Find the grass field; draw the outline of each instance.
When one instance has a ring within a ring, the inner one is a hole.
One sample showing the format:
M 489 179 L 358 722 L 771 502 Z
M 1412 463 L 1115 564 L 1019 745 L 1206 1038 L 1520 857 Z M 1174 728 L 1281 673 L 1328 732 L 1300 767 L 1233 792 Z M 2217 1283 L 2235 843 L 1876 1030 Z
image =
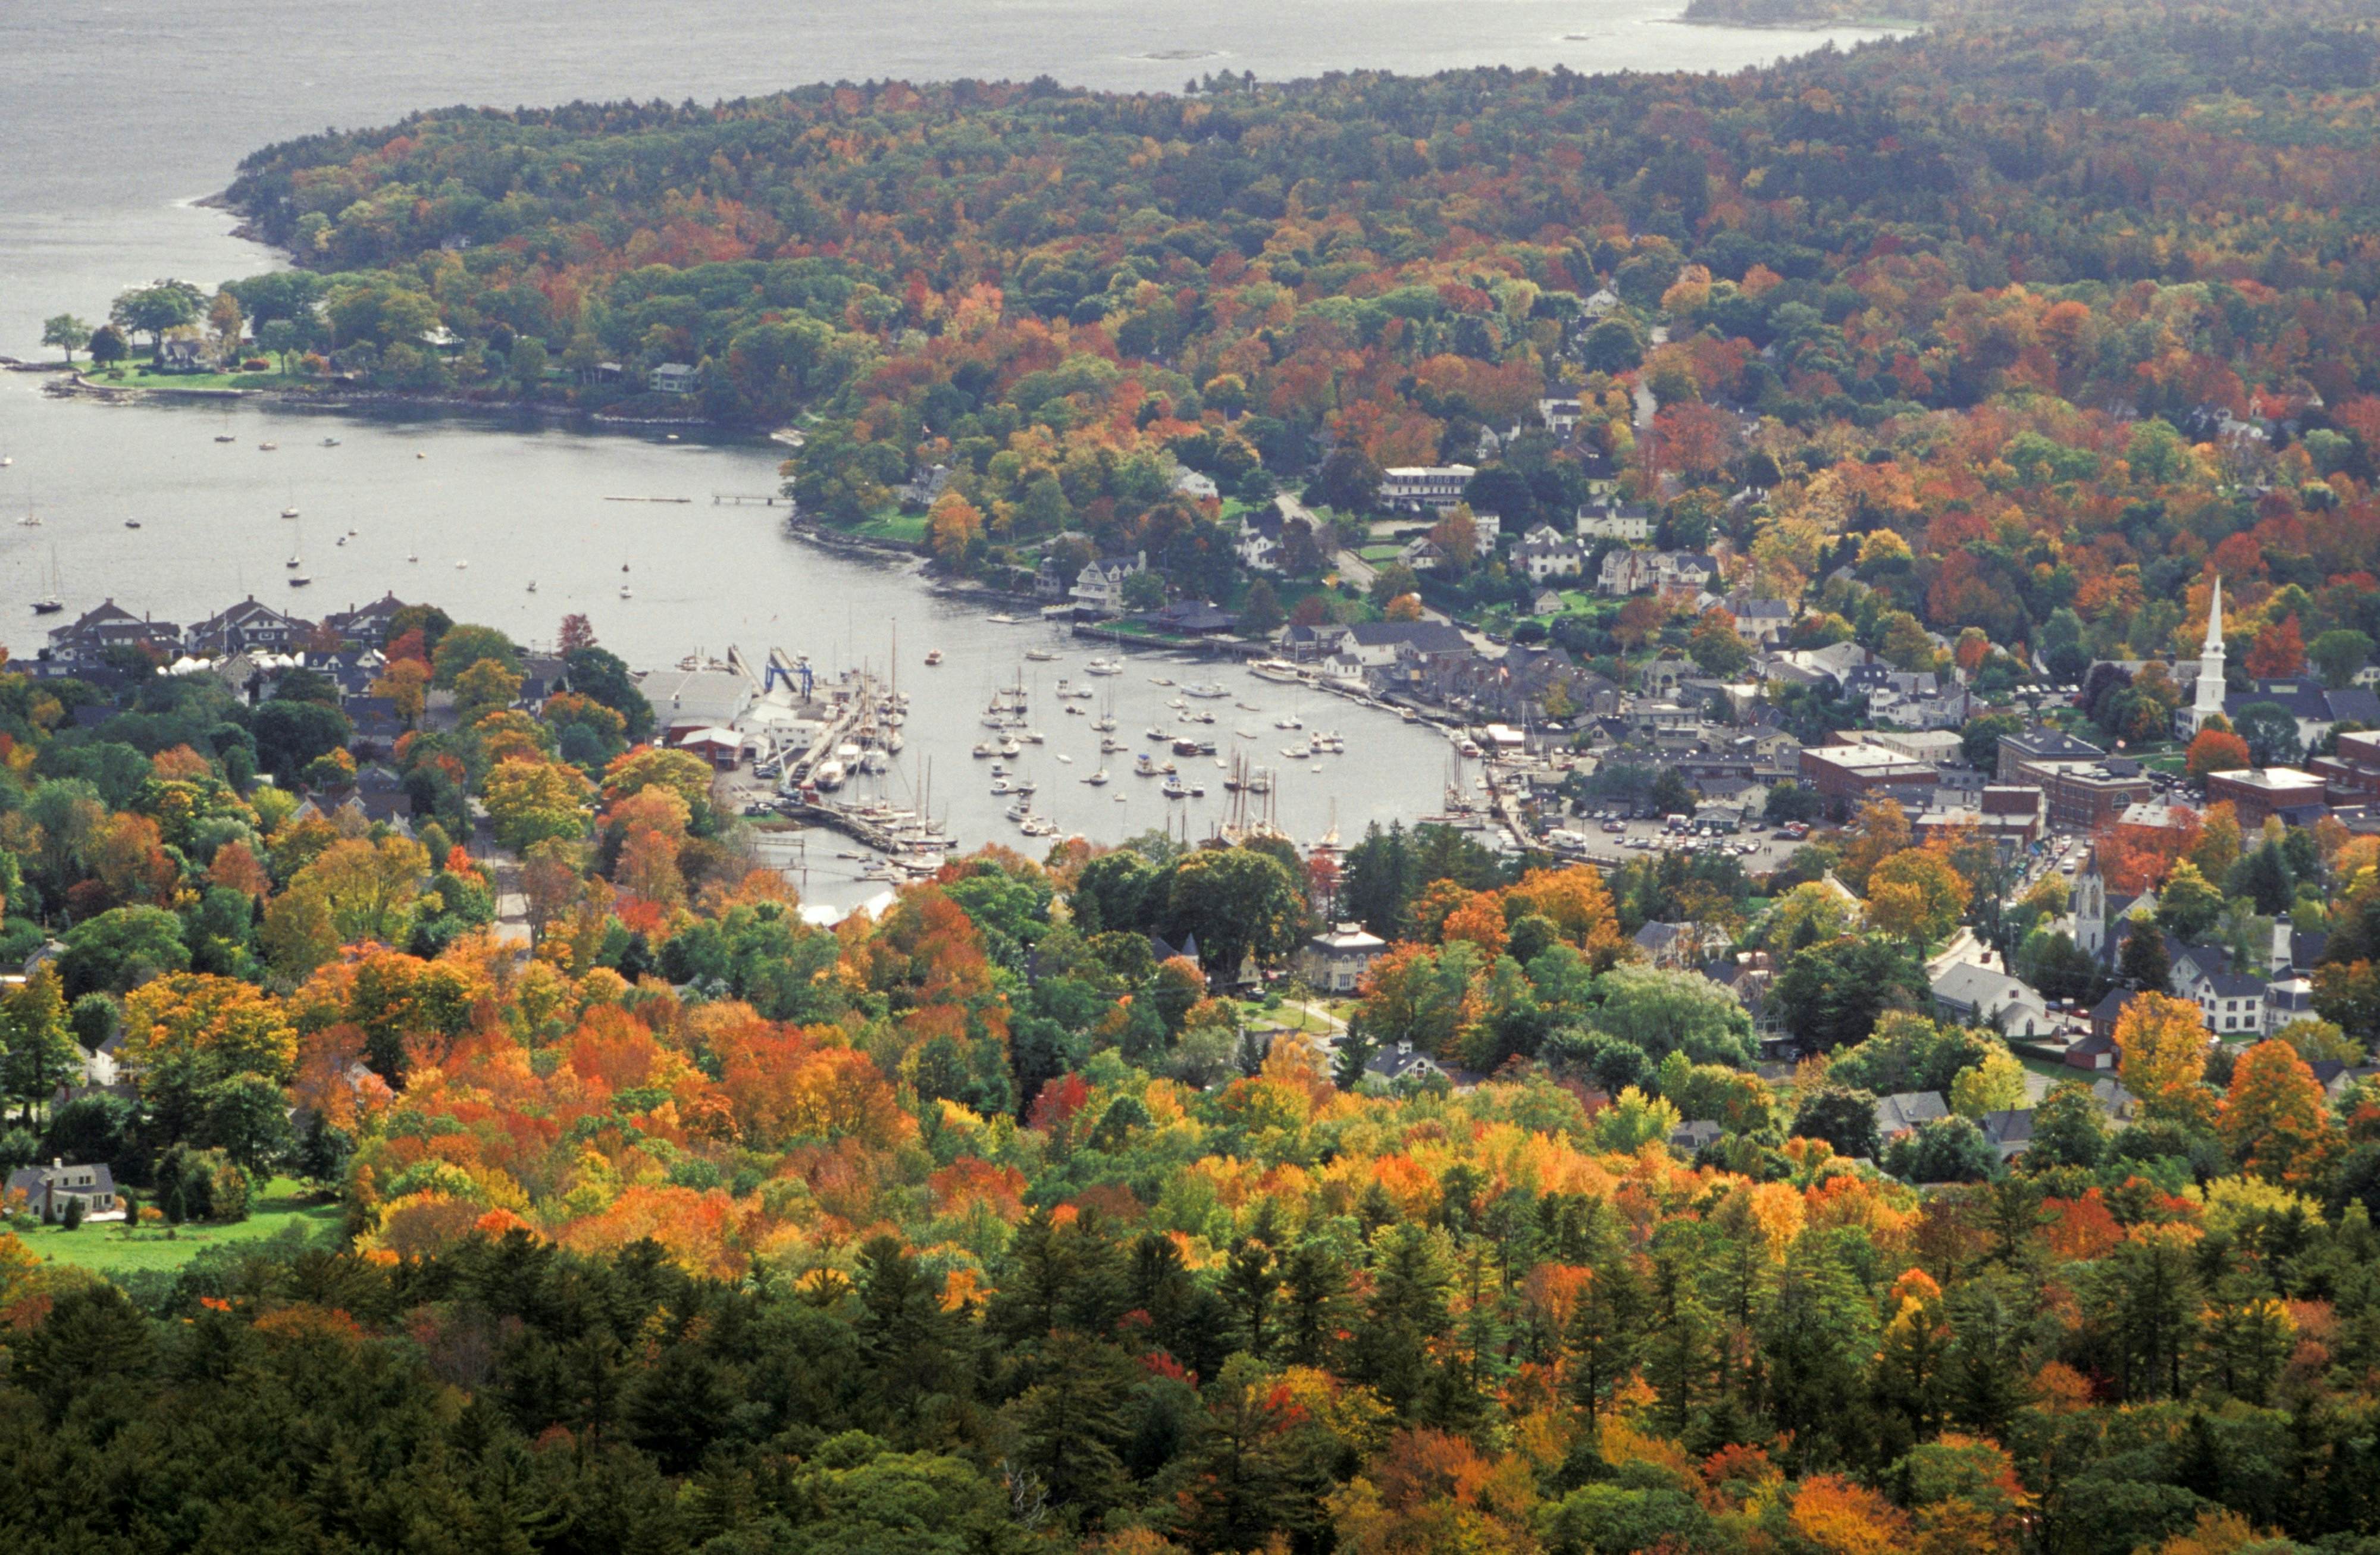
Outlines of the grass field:
M 151 371 L 144 362 L 123 364 L 120 371 L 85 368 L 86 375 L 95 383 L 114 386 L 164 389 L 226 389 L 299 388 L 322 385 L 322 380 L 299 374 L 285 375 L 274 371 L 253 372 L 168 372 Z
M 147 1229 L 128 1235 L 121 1222 L 88 1223 L 71 1232 L 59 1227 L 42 1227 L 17 1233 L 30 1251 L 45 1260 L 82 1267 L 105 1275 L 175 1270 L 204 1249 L 270 1238 L 296 1225 L 316 1238 L 335 1233 L 342 1214 L 334 1199 L 316 1199 L 297 1179 L 274 1178 L 258 1197 L 249 1220 L 233 1224 Z
M 852 527 L 847 532 L 865 538 L 893 541 L 912 544 L 918 542 L 926 533 L 928 518 L 924 514 L 903 514 L 895 509 L 876 515 L 861 524 Z

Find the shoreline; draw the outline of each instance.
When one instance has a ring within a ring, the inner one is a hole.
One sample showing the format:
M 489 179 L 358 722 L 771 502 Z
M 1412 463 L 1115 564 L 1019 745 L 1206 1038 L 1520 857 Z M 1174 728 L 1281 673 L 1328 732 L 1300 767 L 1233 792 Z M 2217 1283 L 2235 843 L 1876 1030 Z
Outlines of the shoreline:
M 44 385 L 43 394 L 59 398 L 84 398 L 104 403 L 252 403 L 285 410 L 345 414 L 375 409 L 417 408 L 434 416 L 455 419 L 525 416 L 552 423 L 577 423 L 595 429 L 692 429 L 720 434 L 720 441 L 743 438 L 767 442 L 768 433 L 746 432 L 699 417 L 651 418 L 615 415 L 578 407 L 516 399 L 480 400 L 454 395 L 423 395 L 402 390 L 359 388 L 325 390 L 103 383 L 88 378 L 79 365 L 0 363 L 7 371 L 63 374 L 62 380 Z

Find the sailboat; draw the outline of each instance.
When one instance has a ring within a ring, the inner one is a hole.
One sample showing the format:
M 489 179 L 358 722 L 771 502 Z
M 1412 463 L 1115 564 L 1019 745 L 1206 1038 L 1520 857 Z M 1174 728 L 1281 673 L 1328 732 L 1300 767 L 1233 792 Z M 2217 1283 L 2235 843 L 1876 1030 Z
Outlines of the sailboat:
M 302 556 L 303 532 L 301 521 L 298 533 L 297 546 L 284 566 L 291 570 L 287 580 L 288 586 L 294 589 L 310 586 L 311 581 L 310 576 L 301 570 L 303 565 Z
M 31 488 L 29 484 L 27 494 L 27 510 L 24 516 L 18 520 L 18 527 L 41 527 L 42 521 L 34 508 Z
M 60 613 L 63 609 L 55 549 L 53 545 L 49 576 L 46 581 L 46 591 L 31 602 L 31 609 L 36 615 L 43 615 Z

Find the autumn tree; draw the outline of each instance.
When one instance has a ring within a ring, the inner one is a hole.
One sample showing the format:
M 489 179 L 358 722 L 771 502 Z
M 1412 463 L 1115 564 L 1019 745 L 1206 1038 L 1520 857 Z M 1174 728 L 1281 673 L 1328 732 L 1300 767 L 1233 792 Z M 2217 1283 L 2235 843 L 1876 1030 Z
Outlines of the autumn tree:
M 1884 857 L 1869 873 L 1866 883 L 1869 917 L 1878 929 L 1921 946 L 1944 937 L 1956 926 L 1969 901 L 1971 888 L 1940 853 L 1931 848 L 1908 848 Z
M 2204 1083 L 2208 1038 L 2197 1004 L 2156 991 L 2143 991 L 2126 1005 L 2112 1037 L 2119 1051 L 2119 1076 L 2125 1087 L 2138 1099 L 2144 1117 L 2202 1129 L 2214 1120 L 2214 1099 Z
M 2193 781 L 2203 783 L 2211 773 L 2245 769 L 2250 765 L 2250 751 L 2246 742 L 2229 730 L 2203 730 L 2192 738 L 2186 754 L 2185 770 Z
M 2338 1140 L 2325 1091 L 2307 1063 L 2291 1044 L 2276 1038 L 2256 1044 L 2238 1059 L 2216 1121 L 2217 1131 L 2241 1169 L 2281 1185 L 2302 1188 L 2325 1184 Z

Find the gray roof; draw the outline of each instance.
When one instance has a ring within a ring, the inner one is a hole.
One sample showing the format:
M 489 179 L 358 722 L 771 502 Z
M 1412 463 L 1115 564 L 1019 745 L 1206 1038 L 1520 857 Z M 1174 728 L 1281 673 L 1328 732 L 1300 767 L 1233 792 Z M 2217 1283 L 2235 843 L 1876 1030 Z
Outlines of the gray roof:
M 1886 1136 L 1912 1130 L 1949 1115 L 1949 1110 L 1942 1094 L 1934 1090 L 1893 1094 L 1879 1099 L 1876 1105 L 1876 1118 L 1879 1133 Z
M 1355 642 L 1366 647 L 1405 646 L 1425 653 L 1471 652 L 1471 645 L 1459 629 L 1448 623 L 1427 621 L 1407 622 L 1378 621 L 1354 624 L 1347 631 Z

